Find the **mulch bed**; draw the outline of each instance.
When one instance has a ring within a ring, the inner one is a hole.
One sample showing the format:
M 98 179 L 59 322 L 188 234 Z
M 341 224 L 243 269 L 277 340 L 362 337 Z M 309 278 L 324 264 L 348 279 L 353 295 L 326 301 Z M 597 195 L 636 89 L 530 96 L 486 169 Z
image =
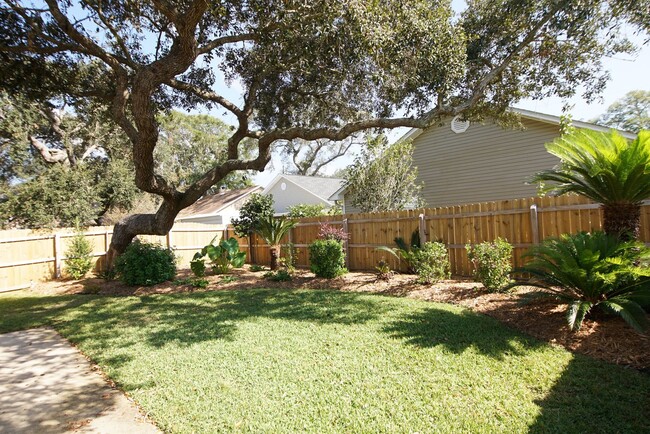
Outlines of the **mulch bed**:
M 231 282 L 222 282 L 223 276 L 206 276 L 210 283 L 206 290 L 225 289 L 277 288 L 292 289 L 333 289 L 376 293 L 439 302 L 456 304 L 493 317 L 505 324 L 554 345 L 560 345 L 572 351 L 617 364 L 631 367 L 650 373 L 650 336 L 641 334 L 633 330 L 619 317 L 600 314 L 593 315 L 585 320 L 579 332 L 571 332 L 566 323 L 564 306 L 542 299 L 526 305 L 519 304 L 519 295 L 532 290 L 525 287 L 518 288 L 515 292 L 506 294 L 489 293 L 478 283 L 467 280 L 448 280 L 432 285 L 422 285 L 417 283 L 414 275 L 395 275 L 389 282 L 377 280 L 375 273 L 352 272 L 335 279 L 322 279 L 305 270 L 298 270 L 290 282 L 274 282 L 263 279 L 263 272 L 251 272 L 246 268 L 235 270 L 231 275 L 237 278 Z M 117 281 L 105 281 L 94 277 L 78 281 L 57 281 L 42 283 L 31 290 L 40 294 L 99 294 L 120 296 L 177 293 L 204 290 L 194 288 L 188 284 L 176 284 L 169 282 L 149 287 L 129 287 Z M 177 279 L 189 278 L 192 274 L 187 270 L 182 270 Z

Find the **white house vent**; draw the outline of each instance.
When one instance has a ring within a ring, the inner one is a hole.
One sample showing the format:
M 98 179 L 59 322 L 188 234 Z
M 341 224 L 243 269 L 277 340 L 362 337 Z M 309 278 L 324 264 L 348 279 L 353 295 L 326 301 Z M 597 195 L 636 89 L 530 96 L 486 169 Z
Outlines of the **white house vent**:
M 469 127 L 471 123 L 467 120 L 463 119 L 461 115 L 457 115 L 452 119 L 451 124 L 451 130 L 455 133 L 462 133 L 466 131 Z

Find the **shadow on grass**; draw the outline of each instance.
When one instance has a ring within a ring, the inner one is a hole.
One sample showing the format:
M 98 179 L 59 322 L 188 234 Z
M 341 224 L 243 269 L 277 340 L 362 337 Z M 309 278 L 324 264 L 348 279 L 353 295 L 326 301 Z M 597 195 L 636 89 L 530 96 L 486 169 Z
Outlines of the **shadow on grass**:
M 66 335 L 75 343 L 93 339 L 99 346 L 103 340 L 115 338 L 120 329 L 128 329 L 133 336 L 120 336 L 121 346 L 128 346 L 144 339 L 152 347 L 161 347 L 172 342 L 188 345 L 199 342 L 220 339 L 231 340 L 235 338 L 238 322 L 254 320 L 258 318 L 269 318 L 325 324 L 353 324 L 362 323 L 375 319 L 385 311 L 386 307 L 371 297 L 353 293 L 322 291 L 251 290 L 247 291 L 215 291 L 198 293 L 115 298 L 99 298 L 79 306 L 71 315 L 64 329 Z
M 532 338 L 528 338 L 517 332 L 504 326 L 493 318 L 466 310 L 455 312 L 440 308 L 430 307 L 408 314 L 390 323 L 383 330 L 394 338 L 403 339 L 408 344 L 424 348 L 441 346 L 454 353 L 461 353 L 469 348 L 473 348 L 482 354 L 498 359 L 502 359 L 504 355 L 519 355 L 533 348 L 541 348 L 544 344 Z
M 529 433 L 650 433 L 650 376 L 628 368 L 622 368 L 578 355 L 571 361 L 546 397 L 537 403 L 541 409 L 540 414 L 529 428 Z

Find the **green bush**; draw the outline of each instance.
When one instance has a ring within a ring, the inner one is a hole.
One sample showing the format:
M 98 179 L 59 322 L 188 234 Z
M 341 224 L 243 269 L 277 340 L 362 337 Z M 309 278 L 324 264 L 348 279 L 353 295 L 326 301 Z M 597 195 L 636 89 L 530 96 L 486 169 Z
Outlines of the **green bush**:
M 444 244 L 439 242 L 426 242 L 418 249 L 411 250 L 411 265 L 418 276 L 418 282 L 425 284 L 431 284 L 443 279 L 450 277 L 450 264 L 447 250 Z
M 251 264 L 253 265 L 250 265 L 249 270 L 252 272 L 258 272 L 266 270 L 267 269 L 263 266 L 255 264 Z
M 66 259 L 66 273 L 74 279 L 82 279 L 92 267 L 92 246 L 82 233 L 77 233 L 72 239 L 65 253 Z
M 156 245 L 144 242 L 134 241 L 129 245 L 124 253 L 118 257 L 115 263 L 115 270 L 122 281 L 128 285 L 154 285 L 161 282 L 173 279 L 176 274 L 176 259 L 172 250 Z
M 317 240 L 309 244 L 310 269 L 317 277 L 333 278 L 346 273 L 345 264 L 345 255 L 343 249 L 342 243 L 333 239 Z
M 292 278 L 290 272 L 285 269 L 280 269 L 276 271 L 270 271 L 264 274 L 263 276 L 266 280 L 273 281 L 290 281 Z
M 574 235 L 565 234 L 558 238 L 545 239 L 542 244 L 533 247 L 525 254 L 532 260 L 516 271 L 530 274 L 533 279 L 517 281 L 515 285 L 535 286 L 543 289 L 542 295 L 547 295 L 567 304 L 567 321 L 572 330 L 579 330 L 584 319 L 594 306 L 620 316 L 631 326 L 642 333 L 648 326 L 647 316 L 642 306 L 650 302 L 650 270 L 647 266 L 650 250 L 641 243 L 621 241 L 615 236 L 599 232 L 591 233 L 581 232 Z
M 472 262 L 474 269 L 474 276 L 475 280 L 483 284 L 485 288 L 491 291 L 498 291 L 504 288 L 510 283 L 510 279 L 509 275 L 512 270 L 511 260 L 512 256 L 513 246 L 505 240 L 498 238 L 492 242 L 487 241 L 473 246 L 467 243 L 466 248 L 469 260 Z

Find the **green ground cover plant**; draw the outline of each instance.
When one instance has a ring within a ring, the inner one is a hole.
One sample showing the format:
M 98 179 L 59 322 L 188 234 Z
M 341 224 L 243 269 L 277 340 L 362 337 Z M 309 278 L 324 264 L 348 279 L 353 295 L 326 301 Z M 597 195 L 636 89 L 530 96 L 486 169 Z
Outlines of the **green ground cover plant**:
M 649 400 L 650 376 L 565 351 L 519 333 L 490 318 L 455 306 L 358 293 L 316 290 L 263 290 L 221 291 L 129 297 L 86 296 L 26 297 L 17 293 L 0 295 L 0 333 L 44 325 L 51 325 L 91 358 L 167 432 L 254 432 L 277 433 L 291 432 L 348 433 L 385 432 L 544 432 L 573 433 L 596 432 L 648 432 L 650 428 Z

